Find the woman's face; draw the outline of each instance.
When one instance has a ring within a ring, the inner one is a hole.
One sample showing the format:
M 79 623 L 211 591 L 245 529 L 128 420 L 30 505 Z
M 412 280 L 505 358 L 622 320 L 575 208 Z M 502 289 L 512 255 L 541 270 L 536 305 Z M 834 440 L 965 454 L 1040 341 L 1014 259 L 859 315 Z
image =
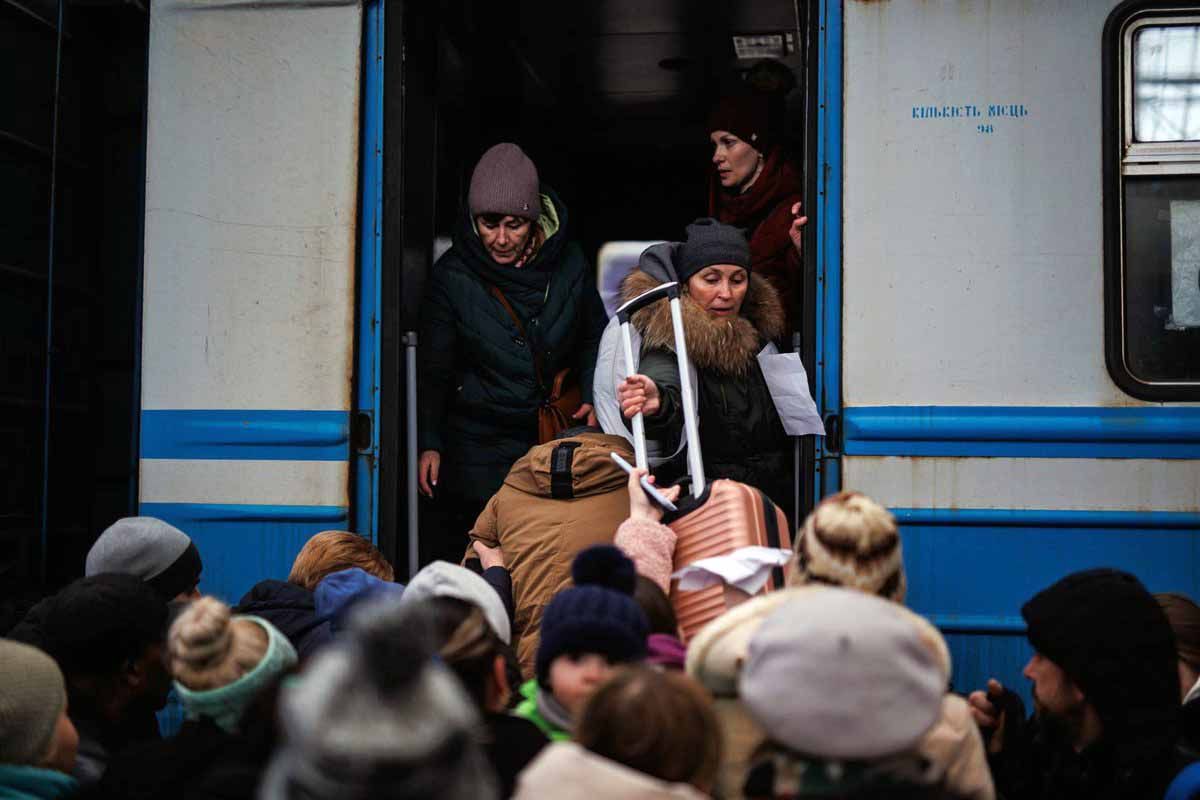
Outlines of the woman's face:
M 490 257 L 497 263 L 503 265 L 512 264 L 521 257 L 532 231 L 532 222 L 527 219 L 510 215 L 499 217 L 495 215 L 481 215 L 476 217 L 476 226 L 481 240 Z
M 711 133 L 710 138 L 714 147 L 712 160 L 722 187 L 729 189 L 746 188 L 761 169 L 761 154 L 757 149 L 728 131 L 716 130 Z
M 749 283 L 749 275 L 744 268 L 733 265 L 712 265 L 702 269 L 690 277 L 687 284 L 689 295 L 713 317 L 734 317 L 738 315 L 745 298 Z

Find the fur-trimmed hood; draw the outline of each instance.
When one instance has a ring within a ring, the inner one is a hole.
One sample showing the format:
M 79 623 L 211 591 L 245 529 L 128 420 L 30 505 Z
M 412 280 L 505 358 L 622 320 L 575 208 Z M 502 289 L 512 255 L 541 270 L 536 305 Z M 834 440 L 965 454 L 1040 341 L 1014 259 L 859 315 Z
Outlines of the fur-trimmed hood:
M 696 368 L 734 375 L 745 375 L 766 343 L 776 339 L 785 332 L 785 314 L 778 294 L 764 278 L 751 273 L 749 287 L 738 318 L 731 320 L 716 319 L 703 310 L 686 292 L 680 296 L 688 355 Z M 656 303 L 632 315 L 632 323 L 642 336 L 644 348 L 658 348 L 674 350 L 674 337 L 669 305 L 665 303 Z M 627 301 L 661 284 L 663 280 L 654 276 L 640 265 L 621 282 L 622 301 Z

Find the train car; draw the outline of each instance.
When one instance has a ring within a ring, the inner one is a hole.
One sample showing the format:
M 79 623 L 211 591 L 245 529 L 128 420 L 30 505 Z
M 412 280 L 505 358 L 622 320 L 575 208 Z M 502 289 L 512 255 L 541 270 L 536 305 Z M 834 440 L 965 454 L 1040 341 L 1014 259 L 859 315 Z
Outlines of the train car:
M 447 238 L 475 158 L 494 141 L 520 141 L 571 208 L 575 236 L 597 262 L 628 265 L 630 243 L 671 239 L 704 210 L 708 146 L 703 124 L 708 103 L 768 57 L 787 71 L 785 141 L 804 170 L 808 216 L 800 323 L 795 333 L 829 436 L 798 447 L 795 485 L 802 509 L 842 487 L 864 491 L 893 509 L 903 530 L 910 605 L 948 633 L 958 689 L 971 689 L 993 674 L 1017 688 L 1028 651 L 1019 605 L 1037 590 L 1074 568 L 1106 564 L 1133 570 L 1154 590 L 1197 591 L 1200 509 L 1200 3 L 1066 0 L 1056 2 L 767 0 L 695 5 L 684 0 L 480 3 L 155 1 L 148 9 L 144 224 L 135 327 L 134 419 L 107 434 L 138 443 L 131 510 L 163 517 L 194 535 L 206 561 L 202 588 L 234 600 L 258 578 L 283 576 L 304 538 L 324 528 L 350 528 L 373 540 L 406 572 L 416 567 L 422 508 L 414 478 L 417 328 L 423 284 Z M 42 554 L 47 553 L 45 509 L 71 492 L 45 447 Z M 93 513 L 92 537 L 107 521 Z
M 902 525 L 911 605 L 937 622 L 951 641 L 957 686 L 975 688 L 991 673 L 1017 688 L 1029 652 L 1019 608 L 1035 592 L 1069 571 L 1104 564 L 1131 570 L 1154 591 L 1196 592 L 1200 519 L 1200 275 L 1194 249 L 1200 84 L 1200 4 L 1086 1 L 1045 3 L 846 3 L 828 8 L 821 101 L 826 107 L 822 157 L 831 172 L 818 225 L 824 274 L 823 409 L 841 415 L 841 441 L 825 442 L 824 489 L 853 486 L 890 506 Z

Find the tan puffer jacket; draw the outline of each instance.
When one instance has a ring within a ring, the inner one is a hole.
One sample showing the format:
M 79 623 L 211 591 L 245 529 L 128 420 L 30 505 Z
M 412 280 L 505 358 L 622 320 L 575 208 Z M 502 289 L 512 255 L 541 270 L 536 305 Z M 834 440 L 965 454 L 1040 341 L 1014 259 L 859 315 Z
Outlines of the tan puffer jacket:
M 617 528 L 630 514 L 626 474 L 611 460 L 610 453 L 615 451 L 631 463 L 634 457 L 628 442 L 622 437 L 596 433 L 584 433 L 536 446 L 513 465 L 500 490 L 492 497 L 470 532 L 471 538 L 501 549 L 512 579 L 514 607 L 513 640 L 525 678 L 533 677 L 543 609 L 557 592 L 571 585 L 571 565 L 576 553 L 592 545 L 612 543 Z

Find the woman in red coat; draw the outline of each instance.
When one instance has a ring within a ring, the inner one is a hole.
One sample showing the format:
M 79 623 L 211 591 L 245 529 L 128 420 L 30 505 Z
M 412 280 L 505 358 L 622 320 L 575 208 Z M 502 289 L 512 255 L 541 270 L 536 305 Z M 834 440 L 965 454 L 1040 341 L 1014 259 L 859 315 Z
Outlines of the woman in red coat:
M 780 145 L 773 142 L 769 99 L 766 95 L 746 94 L 723 98 L 712 111 L 708 127 L 713 149 L 708 212 L 720 222 L 746 229 L 751 253 L 751 271 L 766 278 L 779 293 L 789 318 L 789 330 L 795 325 L 794 310 L 802 281 L 801 240 L 806 217 L 800 215 L 803 186 L 799 172 Z

